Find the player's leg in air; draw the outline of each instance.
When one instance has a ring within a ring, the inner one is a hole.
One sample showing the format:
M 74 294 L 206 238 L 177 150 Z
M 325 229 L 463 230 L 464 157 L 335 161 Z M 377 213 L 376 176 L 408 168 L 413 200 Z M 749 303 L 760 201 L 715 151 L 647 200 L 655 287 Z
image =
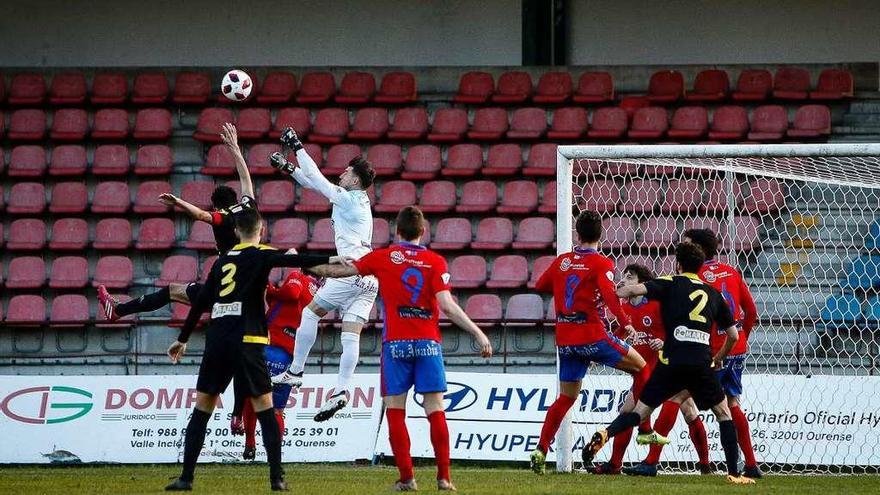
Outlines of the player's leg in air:
M 103 285 L 99 285 L 97 289 L 100 308 L 108 321 L 113 321 L 132 314 L 156 311 L 174 302 L 190 305 L 202 287 L 201 283 L 194 282 L 187 284 L 172 283 L 168 286 L 150 294 L 146 294 L 130 301 L 121 303 L 109 294 L 107 288 Z
M 242 456 L 244 460 L 254 460 L 256 452 L 256 437 L 255 433 L 257 418 L 253 408 L 250 402 L 245 402 L 242 418 L 245 438 L 245 446 Z M 287 370 L 293 357 L 281 347 L 270 345 L 264 349 L 267 368 L 272 377 Z M 281 436 L 283 440 L 285 430 L 284 411 L 292 389 L 291 385 L 273 384 L 272 401 Z

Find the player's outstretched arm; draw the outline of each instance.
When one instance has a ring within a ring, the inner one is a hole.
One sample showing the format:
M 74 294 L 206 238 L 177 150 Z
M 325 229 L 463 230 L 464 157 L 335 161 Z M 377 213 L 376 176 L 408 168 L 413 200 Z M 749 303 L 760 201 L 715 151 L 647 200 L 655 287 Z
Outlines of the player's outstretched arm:
M 638 284 L 636 285 L 619 287 L 616 291 L 616 295 L 620 298 L 624 298 L 624 299 L 633 297 L 646 295 L 648 291 L 644 284 Z
M 341 264 L 325 264 L 306 269 L 308 271 L 320 277 L 339 278 L 354 276 L 359 274 L 358 270 L 353 265 Z
M 283 146 L 294 151 L 299 166 L 295 167 L 287 162 L 282 153 L 274 153 L 270 160 L 273 166 L 281 171 L 290 175 L 303 186 L 316 190 L 333 203 L 336 198 L 344 189 L 331 183 L 320 171 L 317 165 L 311 157 L 305 150 L 302 143 L 293 129 L 288 127 L 283 131 L 280 139 Z M 279 159 L 283 159 L 283 164 Z
M 492 356 L 493 350 L 490 341 L 483 331 L 474 323 L 464 311 L 455 301 L 448 290 L 444 290 L 437 293 L 436 295 L 440 308 L 449 318 L 453 323 L 473 336 L 476 340 L 482 356 L 488 358 Z
M 221 138 L 232 156 L 234 160 L 236 169 L 240 180 L 242 195 L 255 198 L 253 183 L 245 160 L 238 144 L 236 127 L 231 123 L 226 123 L 222 126 L 221 133 Z
M 272 268 L 279 267 L 294 267 L 305 268 L 314 267 L 320 265 L 343 265 L 348 263 L 348 259 L 342 256 L 318 256 L 312 255 L 290 254 L 278 252 L 271 252 L 267 257 L 267 265 Z
M 174 207 L 178 207 L 185 211 L 189 217 L 195 220 L 211 223 L 212 221 L 212 217 L 210 213 L 175 196 L 175 195 L 168 193 L 164 193 L 159 196 L 159 202 L 167 206 Z

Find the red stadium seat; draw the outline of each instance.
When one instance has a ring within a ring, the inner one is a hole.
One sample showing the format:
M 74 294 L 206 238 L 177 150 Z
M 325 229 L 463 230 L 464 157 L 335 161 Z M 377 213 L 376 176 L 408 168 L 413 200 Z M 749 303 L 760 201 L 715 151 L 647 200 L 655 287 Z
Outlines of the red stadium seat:
M 44 185 L 33 182 L 16 182 L 11 186 L 6 212 L 13 214 L 38 214 L 44 211 L 46 204 Z
M 775 74 L 773 96 L 779 99 L 799 100 L 807 98 L 811 87 L 809 73 L 806 69 L 793 67 L 782 67 L 777 70 Z
M 157 201 L 160 195 L 166 193 L 171 193 L 172 191 L 170 184 L 164 181 L 146 181 L 141 183 L 137 190 L 135 198 L 133 210 L 135 213 L 150 214 L 159 214 L 167 212 L 170 209 Z
M 211 200 L 211 196 L 215 188 L 214 182 L 209 181 L 196 180 L 187 182 L 182 185 L 180 198 L 204 210 L 211 210 L 213 206 Z
M 342 142 L 349 130 L 349 116 L 347 110 L 336 108 L 325 108 L 318 111 L 311 134 L 309 136 L 310 141 L 323 144 L 336 144 Z
M 62 256 L 54 260 L 51 267 L 49 283 L 49 287 L 53 289 L 78 289 L 86 287 L 89 279 L 88 268 L 88 261 L 86 258 L 77 256 Z
M 295 198 L 294 186 L 292 181 L 288 180 L 274 180 L 263 183 L 260 189 L 258 199 L 258 207 L 259 211 L 269 213 L 280 213 L 288 211 L 293 205 Z
M 52 188 L 51 199 L 49 209 L 50 213 L 83 213 L 87 210 L 88 202 L 88 193 L 86 184 L 82 182 L 62 182 L 57 184 Z
M 88 299 L 83 294 L 65 294 L 55 296 L 52 301 L 50 317 L 50 326 L 54 328 L 83 328 L 90 319 L 90 312 Z
M 66 108 L 55 111 L 53 118 L 50 135 L 51 139 L 58 141 L 83 141 L 88 133 L 89 128 L 87 112 L 82 109 L 76 109 Z
M 614 180 L 602 180 L 600 179 L 587 182 L 578 196 L 578 201 L 581 209 L 595 211 L 600 213 L 613 212 L 621 203 L 620 189 Z M 552 201 L 555 205 L 556 197 L 554 188 L 552 198 L 545 189 L 544 196 L 545 201 Z M 659 185 L 655 184 L 659 189 Z
M 11 83 L 8 102 L 12 106 L 26 106 L 39 105 L 43 103 L 46 92 L 46 85 L 41 74 L 33 73 L 21 73 L 14 76 Z
M 647 96 L 648 100 L 652 103 L 669 103 L 674 102 L 680 99 L 684 96 L 684 79 L 680 72 L 672 70 L 656 71 L 650 78 Z
M 608 217 L 603 220 L 603 237 L 599 244 L 604 248 L 618 249 L 620 248 L 629 247 L 635 243 L 635 227 L 631 218 L 625 217 Z
M 379 212 L 394 213 L 398 212 L 402 207 L 416 205 L 416 188 L 413 183 L 405 180 L 398 180 L 396 181 L 390 181 L 383 184 L 379 201 L 374 207 L 375 211 Z
M 571 76 L 568 72 L 549 72 L 541 75 L 537 87 L 536 92 L 532 99 L 536 103 L 562 103 L 568 100 L 572 94 L 573 84 Z
M 362 140 L 373 141 L 380 140 L 384 137 L 388 130 L 389 124 L 389 118 L 387 109 L 383 108 L 364 108 L 356 111 L 352 128 L 347 134 L 349 140 Z M 316 120 L 316 131 L 318 124 Z
M 428 127 L 428 116 L 424 107 L 407 107 L 396 110 L 393 125 L 388 134 L 388 138 L 394 140 L 421 140 L 425 137 Z
M 216 242 L 213 233 L 213 229 L 210 224 L 203 222 L 193 222 L 191 226 L 190 233 L 188 239 L 182 244 L 185 248 L 190 249 L 210 251 L 216 251 Z
M 332 146 L 328 151 L 326 166 L 322 170 L 325 175 L 334 176 L 341 174 L 348 166 L 352 159 L 362 154 L 362 150 L 358 145 L 352 144 L 339 144 Z
M 425 213 L 444 213 L 452 211 L 455 207 L 457 199 L 456 194 L 456 187 L 454 183 L 450 181 L 432 181 L 426 183 L 423 187 L 418 207 Z
M 728 194 L 727 185 L 724 180 L 718 179 L 705 182 L 702 186 L 706 192 L 706 200 L 699 205 L 702 212 L 706 213 L 726 210 L 728 207 Z M 739 183 L 733 183 L 733 196 L 740 199 L 740 187 Z
M 478 225 L 475 240 L 471 244 L 472 249 L 497 250 L 501 250 L 509 248 L 513 240 L 513 229 L 511 221 L 506 218 L 493 217 L 482 219 Z
M 842 99 L 846 97 L 852 97 L 854 93 L 853 75 L 849 71 L 840 69 L 824 69 L 819 76 L 815 90 L 810 92 L 809 99 L 818 100 L 835 100 Z
M 135 78 L 132 97 L 132 102 L 136 104 L 161 104 L 166 102 L 169 92 L 169 86 L 168 81 L 164 73 L 154 72 L 139 73 Z
M 220 135 L 223 124 L 235 122 L 232 112 L 229 108 L 213 107 L 202 110 L 199 116 L 195 132 L 193 136 L 196 140 L 204 142 L 215 143 L 223 142 Z M 135 136 L 137 139 L 137 127 L 136 125 Z
M 788 129 L 787 136 L 794 138 L 817 138 L 825 136 L 831 133 L 831 116 L 830 109 L 824 105 L 806 105 L 799 108 L 796 112 L 794 119 L 792 128 Z
M 6 245 L 6 248 L 13 251 L 30 251 L 41 250 L 45 247 L 46 241 L 46 226 L 42 220 L 29 218 L 14 220 L 9 227 L 9 238 Z
M 641 246 L 649 248 L 665 248 L 674 245 L 678 239 L 678 230 L 675 218 L 669 217 L 648 217 L 643 224 Z
M 651 180 L 635 180 L 624 185 L 625 200 L 621 204 L 622 211 L 627 212 L 651 212 L 657 204 L 661 195 L 659 182 Z
M 495 92 L 492 96 L 492 101 L 498 103 L 520 103 L 524 102 L 531 96 L 532 90 L 532 80 L 528 73 L 520 71 L 504 72 L 499 78 Z
M 244 108 L 239 112 L 236 124 L 237 134 L 240 139 L 251 140 L 261 139 L 267 136 L 270 130 L 272 124 L 269 110 L 264 108 Z
M 483 327 L 495 325 L 501 321 L 502 317 L 502 304 L 499 296 L 494 294 L 477 294 L 469 297 L 464 307 L 465 311 L 478 325 Z
M 467 113 L 464 109 L 456 108 L 442 108 L 434 111 L 433 123 L 429 134 L 428 135 L 428 140 L 434 142 L 456 142 L 462 140 L 468 128 L 468 118 Z
M 690 140 L 700 139 L 705 136 L 708 130 L 708 114 L 705 106 L 687 106 L 676 109 L 671 120 L 671 127 L 668 132 L 669 139 Z
M 92 140 L 122 140 L 128 138 L 129 126 L 128 113 L 125 109 L 108 108 L 97 110 L 94 119 L 94 127 L 91 133 Z
M 101 105 L 120 105 L 124 103 L 128 94 L 128 83 L 125 74 L 119 73 L 99 72 L 94 75 L 90 100 L 92 104 Z
M 593 112 L 592 121 L 590 128 L 587 134 L 589 138 L 599 140 L 620 139 L 626 134 L 628 123 L 628 118 L 626 113 L 622 108 L 614 107 L 603 107 L 597 109 Z
M 305 139 L 311 130 L 311 123 L 309 111 L 305 108 L 297 107 L 288 107 L 279 109 L 276 115 L 275 121 L 272 128 L 269 132 L 269 137 L 273 139 L 279 138 L 283 130 L 288 127 L 292 127 L 297 133 L 299 139 Z
M 52 227 L 51 238 L 49 245 L 49 249 L 55 251 L 84 251 L 88 245 L 89 237 L 89 230 L 87 222 L 83 219 L 79 218 L 65 218 L 55 221 Z
M 130 168 L 130 158 L 128 148 L 124 145 L 100 145 L 95 149 L 91 171 L 93 175 L 102 176 L 110 176 L 127 175 Z
M 747 111 L 744 107 L 738 106 L 722 106 L 715 109 L 713 113 L 712 122 L 708 137 L 713 140 L 742 140 L 746 135 L 749 128 Z
M 732 95 L 733 99 L 739 101 L 761 101 L 767 99 L 773 87 L 772 76 L 770 72 L 764 69 L 748 69 L 741 71 L 738 77 L 736 90 Z
M 201 173 L 205 175 L 216 176 L 231 176 L 236 175 L 234 160 L 232 156 L 224 144 L 215 144 L 210 147 L 207 154 L 205 166 L 202 166 Z
M 95 237 L 93 248 L 100 250 L 126 250 L 131 246 L 132 238 L 132 230 L 131 225 L 128 220 L 120 218 L 110 218 L 101 220 L 96 224 Z
M 434 250 L 459 250 L 463 249 L 469 245 L 472 239 L 472 228 L 469 220 L 465 218 L 443 218 L 437 223 L 436 234 L 430 243 L 430 248 Z
M 531 326 L 540 323 L 544 318 L 544 302 L 540 295 L 536 294 L 514 294 L 508 301 L 504 316 L 505 321 L 518 320 L 526 320 L 529 322 L 509 323 L 514 326 Z
M 508 129 L 508 121 L 507 110 L 500 108 L 480 108 L 475 111 L 473 123 L 467 133 L 468 138 L 475 140 L 498 140 L 502 138 Z
M 445 177 L 465 177 L 474 176 L 481 169 L 483 162 L 483 156 L 481 147 L 476 144 L 457 144 L 452 146 L 448 149 L 446 166 L 441 171 L 441 175 Z
M 434 145 L 425 144 L 412 146 L 408 149 L 405 163 L 401 178 L 409 180 L 429 180 L 434 178 L 439 174 L 442 164 L 442 160 L 440 148 Z
M 371 146 L 368 150 L 367 155 L 368 161 L 372 164 L 377 176 L 384 177 L 398 177 L 402 166 L 402 152 L 400 146 L 391 144 L 379 144 Z
M 133 136 L 135 140 L 166 140 L 170 138 L 172 134 L 172 118 L 169 110 L 162 108 L 150 108 L 139 110 L 136 115 Z M 210 141 L 210 139 L 195 138 L 197 139 Z M 201 126 L 202 120 L 200 116 L 199 122 Z M 216 138 L 219 140 L 219 133 Z M 199 131 L 195 133 L 198 135 Z
M 330 219 L 323 218 L 318 220 L 314 224 L 312 234 L 310 240 L 306 245 L 306 248 L 310 250 L 328 250 L 335 249 L 334 231 Z
M 6 289 L 38 289 L 44 286 L 46 279 L 46 269 L 42 257 L 34 256 L 15 257 L 10 261 L 8 267 L 8 276 L 6 282 Z
M 391 72 L 384 75 L 381 81 L 379 90 L 375 97 L 376 103 L 383 103 L 398 104 L 414 102 L 417 100 L 416 80 L 414 74 L 407 72 Z
M 303 104 L 321 104 L 329 102 L 333 97 L 336 91 L 336 85 L 335 80 L 332 74 L 328 72 L 310 72 L 303 75 L 299 92 L 296 98 L 297 102 Z
M 198 280 L 198 260 L 194 257 L 183 255 L 173 255 L 164 260 L 160 276 L 155 285 L 161 287 L 166 287 L 173 283 L 188 283 Z
M 547 249 L 553 244 L 555 236 L 555 224 L 551 219 L 544 217 L 530 217 L 524 219 L 519 223 L 516 237 L 512 245 L 513 249 Z
M 387 247 L 391 241 L 391 237 L 390 227 L 388 221 L 382 218 L 373 218 L 372 245 L 372 249 L 378 249 Z
M 372 99 L 376 91 L 376 82 L 374 77 L 371 73 L 363 72 L 347 72 L 340 84 L 339 92 L 335 95 L 335 102 L 342 104 L 366 104 Z
M 573 98 L 574 102 L 579 103 L 601 103 L 613 101 L 615 97 L 613 81 L 612 76 L 606 72 L 584 72 L 579 78 L 578 85 Z
M 142 176 L 160 176 L 169 175 L 173 168 L 173 162 L 172 151 L 170 147 L 165 145 L 158 144 L 154 145 L 146 145 L 139 148 L 137 152 L 134 168 L 134 174 Z
M 18 322 L 26 326 L 33 326 L 46 321 L 46 301 L 39 295 L 24 294 L 14 296 L 10 299 L 5 322 L 10 326 L 14 325 L 10 322 Z
M 176 104 L 197 105 L 202 105 L 206 104 L 211 95 L 211 82 L 208 74 L 201 72 L 193 72 L 185 71 L 176 73 L 175 79 L 174 92 L 171 100 Z
M 6 137 L 13 141 L 38 141 L 44 139 L 46 132 L 46 115 L 42 110 L 34 109 L 20 109 L 15 111 L 11 114 L 9 129 Z
M 65 72 L 54 75 L 52 79 L 49 102 L 54 105 L 80 105 L 85 102 L 87 94 L 87 85 L 85 77 L 82 72 Z
M 455 103 L 476 104 L 480 104 L 488 102 L 494 90 L 494 79 L 490 73 L 479 71 L 466 72 L 461 77 L 459 83 L 458 91 L 453 100 Z
M 716 233 L 721 232 L 721 224 L 717 219 L 703 216 L 704 217 L 690 217 L 684 219 L 682 232 L 691 229 L 703 229 L 703 228 L 711 230 Z
M 720 101 L 725 99 L 729 90 L 729 78 L 726 71 L 713 69 L 700 71 L 695 78 L 693 90 L 687 93 L 686 98 L 688 101 L 711 102 Z
M 755 108 L 752 114 L 750 127 L 751 131 L 748 134 L 748 139 L 756 141 L 773 141 L 782 139 L 788 127 L 788 122 L 787 111 L 783 106 L 777 105 L 766 105 Z
M 205 282 L 210 274 L 213 267 L 219 256 L 215 255 L 212 255 L 203 261 L 201 268 L 199 277 L 199 281 Z
M 702 186 L 699 180 L 695 179 L 673 179 L 668 182 L 667 190 L 661 203 L 661 211 L 665 213 L 694 211 L 702 202 Z
M 526 180 L 518 180 L 505 183 L 501 204 L 496 210 L 500 213 L 529 213 L 534 211 L 538 205 L 538 187 L 536 181 Z
M 490 278 L 485 285 L 489 288 L 517 288 L 525 286 L 529 277 L 528 263 L 525 257 L 518 255 L 504 255 L 495 258 L 492 269 Z
M 553 114 L 551 127 L 547 134 L 548 139 L 560 140 L 579 139 L 583 138 L 588 128 L 588 117 L 585 109 L 578 107 L 567 107 L 556 109 Z
M 247 153 L 246 161 L 251 175 L 256 176 L 267 176 L 275 174 L 275 170 L 270 164 L 270 157 L 273 153 L 281 151 L 281 145 L 272 143 L 262 143 L 251 146 Z
M 538 139 L 544 135 L 547 130 L 547 118 L 543 109 L 537 108 L 520 108 L 513 111 L 510 128 L 507 132 L 507 137 L 511 139 Z
M 450 265 L 451 285 L 457 289 L 478 288 L 484 286 L 487 279 L 487 266 L 485 257 L 474 255 L 467 255 L 454 258 Z
M 556 213 L 556 203 L 557 185 L 556 181 L 550 181 L 544 187 L 541 197 L 541 203 L 538 209 L 539 213 Z
M 133 274 L 133 266 L 131 261 L 128 257 L 122 256 L 106 256 L 98 259 L 95 271 L 95 275 L 92 281 L 92 286 L 104 285 L 109 289 L 124 289 L 132 286 Z
M 303 188 L 301 191 L 300 200 L 294 205 L 294 211 L 302 213 L 324 213 L 330 211 L 330 203 L 323 195 L 312 189 Z
M 461 200 L 459 204 L 456 208 L 456 212 L 463 213 L 483 213 L 492 211 L 496 208 L 498 194 L 495 182 L 485 180 L 466 182 L 462 188 Z
M 130 192 L 127 183 L 123 182 L 109 181 L 99 182 L 95 187 L 91 209 L 92 213 L 126 213 L 131 205 Z
M 775 212 L 785 206 L 785 194 L 781 183 L 775 179 L 755 179 L 750 186 L 750 196 L 745 199 L 744 204 L 745 209 L 748 214 Z
M 11 153 L 8 174 L 11 177 L 42 177 L 46 170 L 46 157 L 45 150 L 42 146 L 32 145 L 23 145 L 14 147 Z
M 524 176 L 556 176 L 556 151 L 557 145 L 553 143 L 540 143 L 532 145 L 529 152 L 527 161 L 523 169 Z
M 308 242 L 308 224 L 304 219 L 298 218 L 282 218 L 273 223 L 270 233 L 270 244 L 280 249 L 291 249 L 289 248 L 301 249 Z
M 656 140 L 662 138 L 666 133 L 668 126 L 668 116 L 665 108 L 658 107 L 648 107 L 637 110 L 633 118 L 628 134 L 629 139 L 644 140 Z
M 144 250 L 166 250 L 171 248 L 175 241 L 175 229 L 173 221 L 167 218 L 147 218 L 141 224 L 140 230 L 137 237 L 136 248 Z
M 262 104 L 283 104 L 289 102 L 297 91 L 297 81 L 294 74 L 284 71 L 276 71 L 268 73 L 256 98 L 257 103 Z

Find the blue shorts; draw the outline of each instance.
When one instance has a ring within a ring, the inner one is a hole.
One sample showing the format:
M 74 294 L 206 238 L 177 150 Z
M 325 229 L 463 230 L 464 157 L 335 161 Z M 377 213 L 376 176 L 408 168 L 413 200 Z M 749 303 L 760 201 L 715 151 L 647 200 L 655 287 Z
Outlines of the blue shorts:
M 441 346 L 438 342 L 428 339 L 392 341 L 383 343 L 381 362 L 381 393 L 383 397 L 403 394 L 407 392 L 414 386 L 415 392 L 420 394 L 447 391 L 447 386 Z
M 742 375 L 744 368 L 745 354 L 729 357 L 724 360 L 723 367 L 716 372 L 719 381 L 726 396 L 736 397 L 742 395 Z
M 283 348 L 270 345 L 264 347 L 264 354 L 267 368 L 271 377 L 286 372 L 292 362 L 292 355 L 287 353 Z M 274 384 L 272 393 L 273 407 L 276 409 L 284 409 L 287 404 L 292 387 L 292 385 Z
M 558 347 L 559 371 L 559 380 L 565 382 L 576 382 L 582 380 L 586 374 L 589 365 L 593 362 L 599 363 L 614 368 L 628 353 L 630 346 L 616 337 L 609 334 L 605 339 L 590 344 L 563 346 Z

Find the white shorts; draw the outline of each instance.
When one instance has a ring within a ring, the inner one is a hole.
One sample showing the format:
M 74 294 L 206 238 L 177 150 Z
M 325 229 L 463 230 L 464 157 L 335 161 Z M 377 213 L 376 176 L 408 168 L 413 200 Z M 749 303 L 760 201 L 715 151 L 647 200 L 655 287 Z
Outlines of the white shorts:
M 355 276 L 353 277 L 327 279 L 323 286 L 316 293 L 313 300 L 320 307 L 328 311 L 339 311 L 343 322 L 357 322 L 362 323 L 369 320 L 371 310 L 377 296 L 378 288 L 378 280 L 372 276 Z

